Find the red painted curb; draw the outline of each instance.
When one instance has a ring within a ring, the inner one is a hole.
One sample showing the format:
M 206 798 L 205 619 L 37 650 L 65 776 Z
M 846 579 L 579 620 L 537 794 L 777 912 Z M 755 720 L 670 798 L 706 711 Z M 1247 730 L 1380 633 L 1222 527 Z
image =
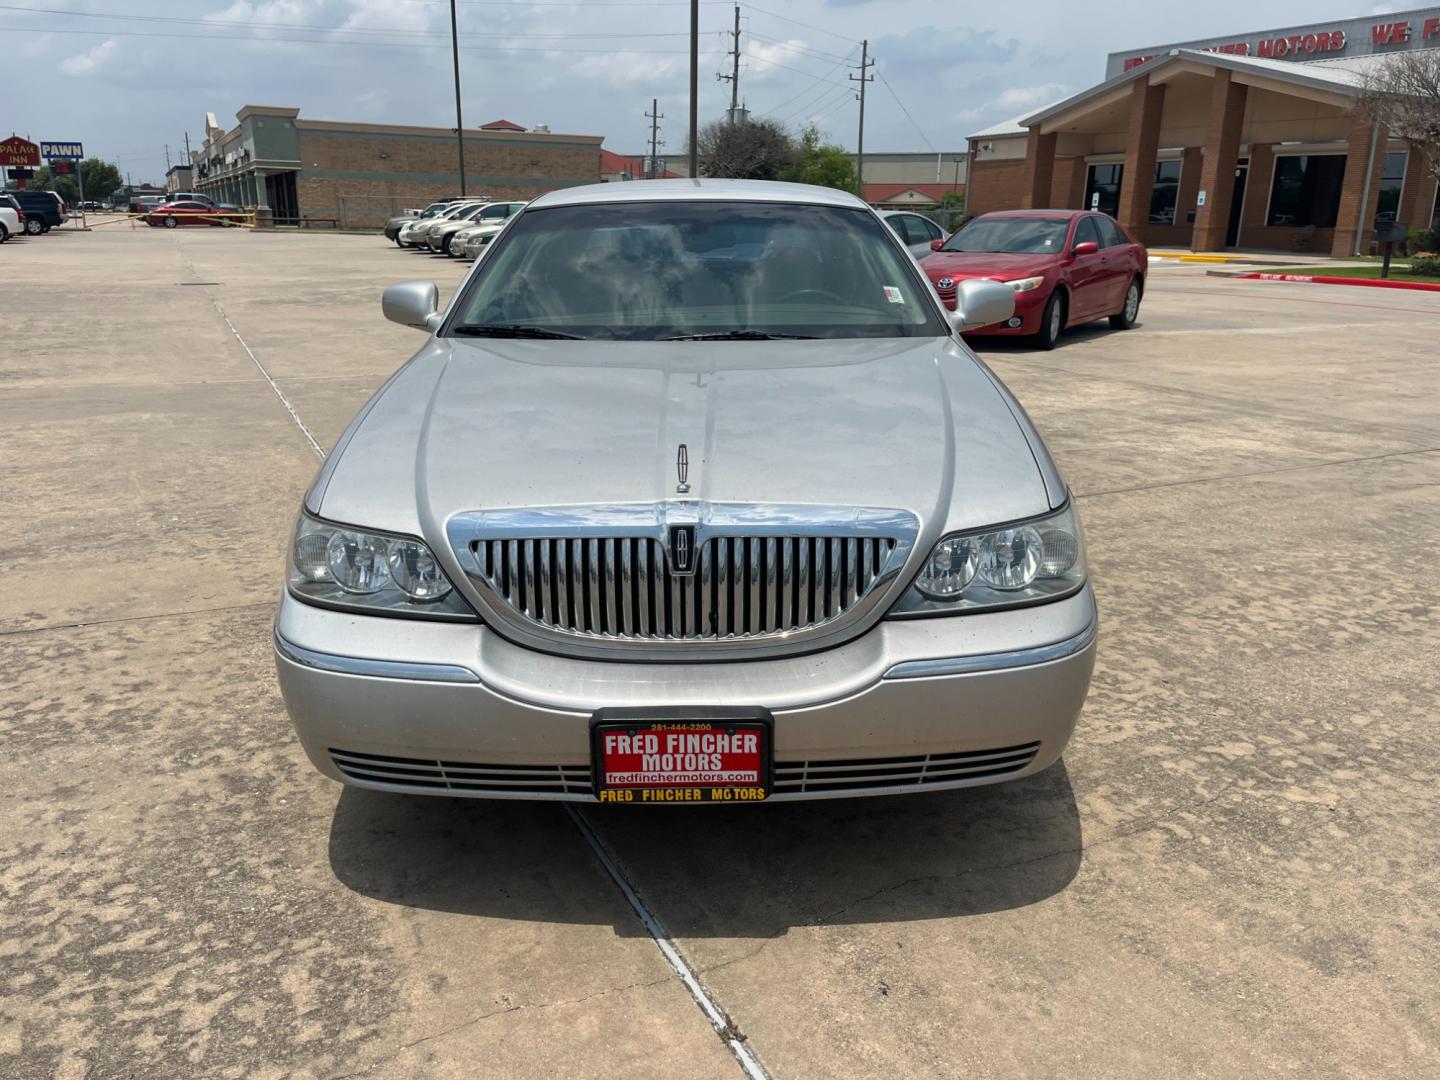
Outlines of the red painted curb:
M 1315 275 L 1307 275 L 1251 272 L 1235 275 L 1236 279 L 1249 280 L 1262 280 L 1397 289 L 1416 291 L 1440 292 L 1440 283 L 1408 282 L 1401 280 L 1388 280 Z

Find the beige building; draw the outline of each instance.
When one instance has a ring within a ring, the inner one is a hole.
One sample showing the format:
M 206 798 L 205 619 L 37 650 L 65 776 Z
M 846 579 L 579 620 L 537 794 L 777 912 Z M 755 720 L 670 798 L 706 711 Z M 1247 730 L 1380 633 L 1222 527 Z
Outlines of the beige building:
M 1372 250 L 1376 226 L 1396 221 L 1414 228 L 1427 228 L 1440 209 L 1438 185 L 1417 151 L 1364 121 L 1355 108 L 1364 76 L 1397 50 L 1440 46 L 1440 8 L 1222 38 L 1111 55 L 1106 81 L 1029 115 L 971 135 L 970 212 L 1024 207 L 1091 208 L 1111 213 L 1142 243 L 1212 251 L 1235 247 L 1351 255 Z
M 602 136 L 555 134 L 543 129 L 531 130 L 503 120 L 464 132 L 466 184 L 461 193 L 457 141 L 453 129 L 303 119 L 297 108 L 247 105 L 236 114 L 236 125 L 227 132 L 219 126 L 213 113 L 207 114 L 205 144 L 192 154 L 196 189 L 222 202 L 256 208 L 282 224 L 319 224 L 352 227 L 374 227 L 404 209 L 458 194 L 493 196 L 498 199 L 527 199 L 559 188 L 599 182 Z

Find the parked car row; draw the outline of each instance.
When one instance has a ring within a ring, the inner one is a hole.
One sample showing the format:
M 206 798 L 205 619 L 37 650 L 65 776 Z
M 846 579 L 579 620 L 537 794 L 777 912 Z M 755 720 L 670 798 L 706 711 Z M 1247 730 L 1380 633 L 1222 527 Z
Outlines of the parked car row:
M 23 233 L 34 237 L 49 232 L 51 228 L 64 224 L 69 219 L 69 208 L 60 195 L 54 192 L 39 189 L 0 192 L 0 242 L 8 240 L 10 236 Z
M 474 259 L 516 213 L 527 204 L 523 201 L 494 201 L 482 198 L 448 200 L 432 204 L 416 215 L 390 219 L 385 226 L 385 237 L 403 248 L 419 249 L 460 258 Z

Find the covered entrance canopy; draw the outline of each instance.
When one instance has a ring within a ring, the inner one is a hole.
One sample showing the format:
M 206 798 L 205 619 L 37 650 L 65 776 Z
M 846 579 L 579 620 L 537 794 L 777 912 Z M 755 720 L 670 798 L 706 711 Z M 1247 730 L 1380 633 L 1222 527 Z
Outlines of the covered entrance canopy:
M 1361 119 L 1355 106 L 1365 67 L 1385 60 L 1379 54 L 1301 63 L 1177 48 L 1054 105 L 972 138 L 971 205 L 975 212 L 1012 207 L 1094 208 L 1111 213 L 1141 242 L 1211 251 L 1233 246 L 1350 255 L 1368 249 L 1376 218 L 1428 226 L 1436 197 L 1435 181 L 1418 155 Z

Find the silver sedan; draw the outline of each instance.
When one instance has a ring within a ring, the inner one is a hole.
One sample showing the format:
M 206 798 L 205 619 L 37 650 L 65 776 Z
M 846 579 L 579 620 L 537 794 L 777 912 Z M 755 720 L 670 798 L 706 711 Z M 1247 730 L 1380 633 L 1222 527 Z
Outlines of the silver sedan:
M 1014 308 L 1011 289 L 986 280 L 964 281 L 949 313 L 897 238 L 870 209 L 845 192 L 787 184 L 683 180 L 577 188 L 537 198 L 504 230 L 441 313 L 434 284 L 414 281 L 385 290 L 384 315 L 427 335 L 424 345 L 353 419 L 303 499 L 274 633 L 280 686 L 302 744 L 318 770 L 344 783 L 393 792 L 617 803 L 788 800 L 940 790 L 1022 778 L 1050 766 L 1063 752 L 1089 690 L 1098 621 L 1077 510 L 1041 438 L 1009 391 L 960 339 L 960 330 L 1005 320 Z

